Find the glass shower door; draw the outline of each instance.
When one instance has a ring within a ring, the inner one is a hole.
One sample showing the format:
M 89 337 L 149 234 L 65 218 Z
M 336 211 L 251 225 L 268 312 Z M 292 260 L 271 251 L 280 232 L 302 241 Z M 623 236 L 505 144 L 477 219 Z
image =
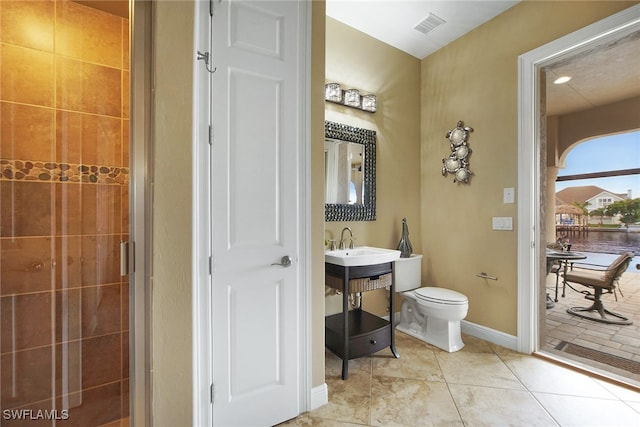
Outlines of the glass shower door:
M 129 279 L 120 272 L 120 242 L 128 240 L 129 130 L 129 19 L 67 0 L 47 1 L 0 1 L 0 391 L 1 425 L 44 425 L 69 426 L 128 425 L 129 405 Z

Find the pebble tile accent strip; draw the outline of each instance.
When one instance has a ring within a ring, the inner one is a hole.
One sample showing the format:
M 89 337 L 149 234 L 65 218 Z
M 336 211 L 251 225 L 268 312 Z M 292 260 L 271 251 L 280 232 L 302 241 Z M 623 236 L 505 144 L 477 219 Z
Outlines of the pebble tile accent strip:
M 101 184 L 118 184 L 127 185 L 129 178 L 129 168 L 123 167 L 104 166 L 76 164 L 35 161 L 16 160 L 0 159 L 0 180 L 54 182 L 96 183 Z

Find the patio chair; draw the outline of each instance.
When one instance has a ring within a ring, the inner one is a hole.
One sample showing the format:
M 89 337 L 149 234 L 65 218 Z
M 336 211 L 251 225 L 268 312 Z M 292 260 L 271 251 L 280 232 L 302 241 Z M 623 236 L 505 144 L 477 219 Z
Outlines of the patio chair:
M 629 318 L 617 313 L 605 309 L 601 300 L 602 292 L 613 293 L 617 301 L 616 288 L 619 279 L 622 274 L 628 267 L 634 255 L 632 252 L 626 252 L 619 256 L 608 266 L 600 266 L 592 264 L 582 263 L 575 263 L 574 268 L 564 274 L 564 279 L 571 288 L 586 295 L 585 298 L 594 301 L 590 307 L 572 307 L 567 309 L 568 313 L 582 318 L 609 324 L 629 325 L 633 323 Z M 586 290 L 580 291 L 572 287 L 571 283 L 582 285 L 593 289 L 593 294 Z M 590 312 L 597 312 L 599 316 L 592 316 L 588 314 Z

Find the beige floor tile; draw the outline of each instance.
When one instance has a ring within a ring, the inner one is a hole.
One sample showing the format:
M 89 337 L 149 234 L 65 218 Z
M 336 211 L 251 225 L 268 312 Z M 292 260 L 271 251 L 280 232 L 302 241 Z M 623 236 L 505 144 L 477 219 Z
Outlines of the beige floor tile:
M 438 348 L 434 346 L 396 329 L 395 334 L 395 343 L 398 350 L 402 350 L 406 348 L 427 348 L 432 350 L 436 350 Z
M 462 422 L 446 384 L 438 382 L 397 378 L 381 377 L 375 377 L 372 383 L 371 426 L 463 426 Z
M 632 402 L 636 402 L 640 403 L 640 391 L 631 390 L 630 388 L 620 386 L 609 382 L 596 379 L 595 381 L 597 382 L 614 395 L 618 398 L 624 401 Z
M 523 354 L 502 346 L 496 344 L 490 343 L 488 343 L 491 347 L 494 353 L 500 356 L 505 355 L 518 355 L 522 356 Z
M 520 382 L 496 354 L 474 353 L 467 353 L 461 351 L 454 353 L 449 353 L 443 352 L 435 354 L 439 363 L 447 383 L 474 385 L 512 389 L 523 390 L 524 388 Z
M 326 373 L 325 379 L 329 394 L 329 404 L 287 422 L 282 425 L 331 427 L 342 426 L 462 426 L 496 426 L 511 425 L 519 427 L 560 425 L 564 427 L 612 425 L 624 427 L 628 425 L 640 426 L 640 393 L 608 382 L 596 379 L 542 359 L 523 354 L 471 337 L 462 336 L 466 346 L 461 351 L 449 353 L 402 333 L 398 333 L 396 343 L 400 358 L 393 358 L 388 348 L 372 356 L 349 361 L 349 377 L 345 382 L 341 378 L 342 360 L 327 350 L 325 359 Z M 598 333 L 581 336 L 596 336 L 607 331 L 607 325 L 598 325 L 593 329 Z M 635 335 L 625 334 L 634 340 Z M 607 418 L 606 413 L 616 413 Z
M 530 391 L 544 392 L 578 396 L 593 397 L 608 399 L 614 398 L 614 395 L 608 391 L 599 383 L 589 376 L 567 369 L 545 360 L 533 357 L 517 357 L 507 356 L 503 358 L 507 365 Z
M 589 426 L 636 427 L 640 425 L 640 413 L 631 408 L 630 406 L 619 400 L 607 400 L 584 397 L 568 396 L 543 393 L 534 393 L 535 396 L 560 425 L 565 426 Z
M 340 421 L 328 420 L 319 418 L 315 418 L 307 414 L 304 414 L 297 417 L 296 418 L 277 425 L 280 426 L 294 426 L 307 427 L 305 426 L 314 427 L 353 427 L 360 426 L 363 424 L 357 424 Z
M 470 336 L 471 335 L 462 334 L 462 338 L 464 346 L 460 351 L 467 353 L 485 353 L 494 354 L 495 352 L 493 346 L 489 343 L 476 337 Z
M 325 350 L 325 373 L 326 377 L 341 377 L 342 373 L 342 360 L 328 350 Z M 360 358 L 349 360 L 348 365 L 348 374 L 355 372 L 363 372 L 371 374 L 371 359 L 369 356 Z
M 426 349 L 433 352 L 442 351 L 437 347 L 430 344 L 417 338 L 396 329 L 395 336 L 395 340 L 396 348 L 401 357 L 403 352 L 407 349 L 412 350 L 419 350 Z M 385 349 L 375 354 L 378 355 L 389 355 L 390 353 L 388 349 Z
M 423 379 L 423 380 L 444 382 L 444 377 L 441 370 L 433 350 L 423 345 L 397 347 L 401 358 L 397 359 L 390 355 L 379 355 L 379 353 L 372 357 L 373 367 L 372 371 L 374 376 L 383 376 L 403 378 Z
M 556 423 L 528 391 L 514 390 L 453 384 L 449 384 L 449 388 L 460 413 L 465 426 L 469 427 L 482 426 L 556 426 Z
M 353 370 L 349 375 L 348 380 L 343 380 L 339 377 L 327 377 L 326 382 L 328 389 L 329 403 L 309 413 L 310 417 L 364 424 L 369 424 L 371 383 L 371 373 L 363 370 Z
M 640 402 L 629 401 L 625 402 L 625 403 L 637 412 L 640 413 Z

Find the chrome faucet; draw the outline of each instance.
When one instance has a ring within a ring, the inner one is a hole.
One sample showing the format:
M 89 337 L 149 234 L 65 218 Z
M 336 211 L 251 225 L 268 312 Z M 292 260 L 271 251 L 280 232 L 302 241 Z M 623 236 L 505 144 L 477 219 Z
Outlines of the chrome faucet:
M 352 249 L 354 248 L 353 237 L 352 230 L 348 227 L 344 227 L 341 233 L 341 237 L 339 245 L 339 249 L 345 249 L 345 245 L 344 234 L 345 231 L 349 231 L 350 235 L 350 239 L 349 248 Z

